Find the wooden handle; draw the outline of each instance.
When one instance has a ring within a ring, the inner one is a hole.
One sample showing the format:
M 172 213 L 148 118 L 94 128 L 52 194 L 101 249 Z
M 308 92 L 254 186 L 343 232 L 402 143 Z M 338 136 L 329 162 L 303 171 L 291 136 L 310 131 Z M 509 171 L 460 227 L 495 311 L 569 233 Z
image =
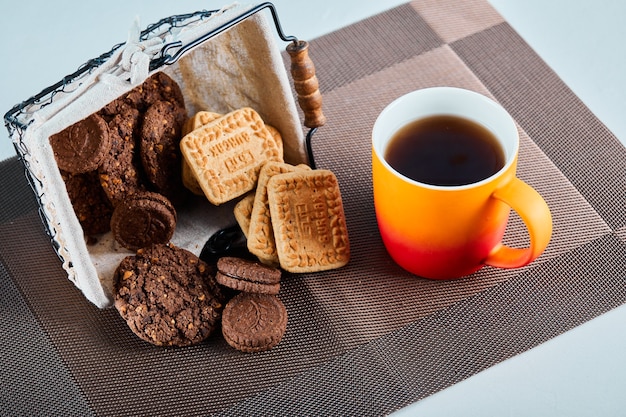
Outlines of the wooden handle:
M 315 67 L 308 54 L 308 43 L 305 41 L 299 41 L 288 45 L 286 49 L 290 56 L 291 60 L 291 72 L 299 104 L 304 113 L 305 118 L 304 125 L 310 128 L 316 128 L 325 124 L 326 118 L 322 112 L 322 97 L 319 88 L 318 80 L 315 74 Z

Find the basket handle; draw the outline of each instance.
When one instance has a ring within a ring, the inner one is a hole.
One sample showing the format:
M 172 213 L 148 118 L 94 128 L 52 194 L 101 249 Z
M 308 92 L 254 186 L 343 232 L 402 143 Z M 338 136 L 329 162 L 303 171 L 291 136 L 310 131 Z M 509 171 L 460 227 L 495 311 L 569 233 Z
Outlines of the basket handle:
M 322 97 L 319 88 L 319 84 L 315 72 L 315 67 L 308 54 L 308 42 L 299 40 L 288 45 L 286 49 L 291 58 L 291 65 L 290 69 L 292 76 L 295 90 L 297 94 L 298 102 L 305 115 L 304 126 L 311 128 L 316 128 L 325 124 L 326 118 L 322 111 Z

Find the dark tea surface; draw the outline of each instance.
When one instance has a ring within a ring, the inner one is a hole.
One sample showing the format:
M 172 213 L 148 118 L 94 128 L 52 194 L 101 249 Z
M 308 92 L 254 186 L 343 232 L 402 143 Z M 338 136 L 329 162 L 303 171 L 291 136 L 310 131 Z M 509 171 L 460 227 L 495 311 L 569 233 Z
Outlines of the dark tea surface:
M 505 160 L 504 151 L 493 133 L 482 125 L 461 117 L 449 115 L 436 115 L 416 120 L 400 129 L 390 140 L 385 153 L 385 160 L 397 171 L 403 175 L 416 181 L 437 186 L 454 186 L 470 184 L 480 181 L 496 173 L 504 166 Z

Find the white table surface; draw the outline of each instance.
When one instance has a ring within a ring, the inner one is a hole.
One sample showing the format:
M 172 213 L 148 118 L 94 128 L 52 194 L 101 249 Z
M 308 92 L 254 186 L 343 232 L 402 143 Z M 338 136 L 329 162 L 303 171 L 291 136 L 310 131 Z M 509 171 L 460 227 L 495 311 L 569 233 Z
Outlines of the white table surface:
M 626 416 L 626 306 L 622 306 L 520 355 L 499 364 L 466 380 L 399 411 L 397 415 L 445 416 Z M 109 0 L 105 3 L 70 0 L 32 0 L 17 2 L 4 0 L 0 6 L 0 41 L 3 63 L 0 67 L 0 114 L 4 115 L 11 107 L 56 82 L 86 61 L 125 40 L 128 29 L 137 15 L 143 27 L 166 16 L 198 10 L 219 8 L 230 1 L 168 0 Z M 617 137 L 626 145 L 626 47 L 623 43 L 626 39 L 626 0 L 488 0 L 531 46 Z M 274 0 L 285 32 L 308 40 L 404 2 L 400 0 L 318 0 L 314 1 Z M 0 160 L 16 154 L 5 130 L 0 133 Z

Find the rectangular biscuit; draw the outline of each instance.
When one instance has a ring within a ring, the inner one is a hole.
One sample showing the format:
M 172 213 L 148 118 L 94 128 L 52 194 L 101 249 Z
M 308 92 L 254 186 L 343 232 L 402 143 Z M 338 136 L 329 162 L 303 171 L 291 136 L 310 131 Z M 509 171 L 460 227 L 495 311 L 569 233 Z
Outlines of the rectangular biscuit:
M 296 273 L 313 272 L 337 268 L 346 265 L 350 257 L 350 248 L 341 195 L 336 176 L 329 170 L 311 170 L 294 172 L 276 175 L 269 179 L 267 189 L 270 211 L 277 251 L 281 267 L 287 271 Z
M 235 205 L 234 210 L 234 216 L 244 235 L 247 238 L 250 225 L 250 221 L 252 213 L 255 197 L 255 193 L 250 193 L 243 198 Z
M 180 142 L 181 151 L 205 195 L 211 203 L 218 205 L 240 196 L 255 188 L 259 172 L 263 164 L 268 161 L 282 161 L 276 143 L 258 113 L 250 108 L 242 108 L 227 114 L 187 134 Z
M 221 114 L 207 111 L 199 111 L 184 123 L 182 135 L 184 136 L 196 129 L 201 127 L 222 116 Z M 204 193 L 191 169 L 184 158 L 183 159 L 181 165 L 181 173 L 183 185 L 192 192 L 197 195 L 204 195 Z
M 222 116 L 222 114 L 213 112 L 205 111 L 199 111 L 188 119 L 184 126 L 183 132 L 183 136 L 213 121 Z
M 262 263 L 275 265 L 279 265 L 279 259 L 277 254 L 268 201 L 267 184 L 270 178 L 275 175 L 301 170 L 310 169 L 307 165 L 297 167 L 284 163 L 271 161 L 266 163 L 262 168 L 259 175 L 249 226 L 247 238 L 247 246 L 250 253 L 256 255 Z

